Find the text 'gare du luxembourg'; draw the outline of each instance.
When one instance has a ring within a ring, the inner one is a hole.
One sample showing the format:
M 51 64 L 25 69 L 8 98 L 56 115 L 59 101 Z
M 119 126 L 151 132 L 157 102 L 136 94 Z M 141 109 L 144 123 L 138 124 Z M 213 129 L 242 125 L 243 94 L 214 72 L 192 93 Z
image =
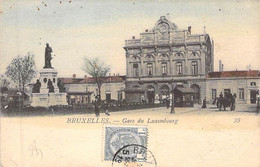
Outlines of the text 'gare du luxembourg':
M 176 96 L 176 100 L 187 101 L 192 101 L 200 103 L 205 97 L 207 101 L 213 101 L 220 93 L 225 91 L 237 94 L 237 103 L 256 103 L 257 95 L 260 85 L 260 70 L 230 71 L 223 71 L 221 62 L 219 71 L 214 72 L 214 42 L 207 33 L 199 34 L 192 34 L 190 25 L 187 30 L 180 29 L 173 23 L 162 15 L 151 30 L 147 30 L 140 34 L 140 39 L 136 39 L 133 35 L 132 39 L 125 41 L 126 71 L 126 76 L 119 75 L 107 76 L 101 88 L 101 100 L 124 100 L 128 102 L 140 102 L 159 103 L 164 101 L 167 97 L 172 98 L 171 93 L 173 89 L 178 89 L 179 94 L 183 94 L 183 96 Z M 95 99 L 95 95 L 97 88 L 92 77 L 86 76 L 78 79 L 74 73 L 73 78 L 59 78 L 65 86 L 67 95 L 67 100 L 69 104 L 85 104 L 90 103 Z

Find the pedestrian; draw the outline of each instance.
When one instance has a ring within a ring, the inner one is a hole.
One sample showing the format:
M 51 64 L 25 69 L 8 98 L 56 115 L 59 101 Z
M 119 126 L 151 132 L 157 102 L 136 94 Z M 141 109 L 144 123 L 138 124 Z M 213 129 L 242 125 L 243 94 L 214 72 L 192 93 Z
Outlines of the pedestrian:
M 108 110 L 108 105 L 106 101 L 105 100 L 104 105 L 105 114 L 109 116 L 110 114 Z
M 232 94 L 231 101 L 231 107 L 230 105 L 231 111 L 232 111 L 236 110 L 235 109 L 236 95 L 235 92 L 233 96 Z
M 206 97 L 205 99 L 204 97 L 203 102 L 202 108 L 207 108 L 206 103 Z
M 220 112 L 223 104 L 223 93 L 221 92 L 219 96 L 219 110 Z
M 97 100 L 95 100 L 94 105 L 94 110 L 96 117 L 99 117 L 100 116 L 99 107 Z

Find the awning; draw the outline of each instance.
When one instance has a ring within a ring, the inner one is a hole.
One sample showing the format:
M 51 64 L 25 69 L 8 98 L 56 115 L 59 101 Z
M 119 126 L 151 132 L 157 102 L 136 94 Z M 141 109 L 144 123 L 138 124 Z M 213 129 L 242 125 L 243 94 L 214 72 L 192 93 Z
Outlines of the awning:
M 138 89 L 126 89 L 125 92 L 128 93 L 144 93 L 144 90 Z
M 183 93 L 196 93 L 196 91 L 194 89 L 187 87 L 183 88 L 179 88 L 175 89 L 175 91 L 179 91 Z

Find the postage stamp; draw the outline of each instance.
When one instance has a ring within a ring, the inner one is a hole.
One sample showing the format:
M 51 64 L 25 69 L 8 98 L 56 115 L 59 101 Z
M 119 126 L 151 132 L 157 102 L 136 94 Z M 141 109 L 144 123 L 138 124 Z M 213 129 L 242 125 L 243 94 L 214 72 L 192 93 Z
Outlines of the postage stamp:
M 145 146 L 134 144 L 129 144 L 131 145 L 127 145 L 117 151 L 113 158 L 112 163 L 112 167 L 123 167 L 121 166 L 128 167 L 132 166 L 131 167 L 135 166 L 140 167 L 156 167 L 157 165 L 156 159 L 155 158 L 151 151 L 146 148 Z
M 111 126 L 113 127 L 105 127 L 105 141 L 104 156 L 104 160 L 112 161 L 114 156 L 119 150 L 125 146 L 133 144 L 141 145 L 142 146 L 147 147 L 148 131 L 147 127 L 115 127 Z

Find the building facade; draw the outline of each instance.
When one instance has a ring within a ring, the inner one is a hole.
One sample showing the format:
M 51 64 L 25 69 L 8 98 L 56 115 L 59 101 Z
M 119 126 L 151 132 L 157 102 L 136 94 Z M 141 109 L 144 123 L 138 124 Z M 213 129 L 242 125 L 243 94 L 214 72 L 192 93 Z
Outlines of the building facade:
M 60 78 L 66 90 L 68 103 L 71 104 L 84 104 L 91 103 L 94 99 L 95 101 L 95 97 L 98 93 L 98 88 L 96 83 L 95 85 L 94 78 L 85 76 L 84 78 L 76 78 L 76 74 L 75 76 L 74 74 L 72 78 Z M 120 101 L 124 99 L 125 97 L 124 88 L 125 90 L 125 76 L 108 76 L 104 78 L 104 82 L 101 87 L 101 100 L 105 100 L 109 101 L 114 100 Z
M 157 102 L 164 99 L 176 86 L 183 87 L 190 87 L 196 91 L 195 97 L 195 101 L 200 102 L 202 97 L 206 96 L 206 77 L 208 73 L 213 71 L 214 67 L 214 45 L 208 34 L 191 34 L 191 26 L 186 30 L 180 29 L 173 23 L 169 21 L 166 17 L 162 16 L 151 30 L 147 30 L 140 34 L 140 39 L 133 38 L 125 41 L 126 61 L 126 100 L 129 102 L 139 102 L 144 100 L 150 102 Z
M 249 70 L 247 71 L 229 71 L 215 72 L 209 73 L 206 82 L 207 91 L 206 96 L 207 101 L 212 102 L 217 96 L 218 98 L 221 91 L 224 95 L 224 92 L 229 92 L 233 94 L 235 93 L 236 95 L 236 102 L 239 103 L 255 104 L 257 101 L 257 94 L 259 93 L 260 85 L 260 71 L 258 70 Z

